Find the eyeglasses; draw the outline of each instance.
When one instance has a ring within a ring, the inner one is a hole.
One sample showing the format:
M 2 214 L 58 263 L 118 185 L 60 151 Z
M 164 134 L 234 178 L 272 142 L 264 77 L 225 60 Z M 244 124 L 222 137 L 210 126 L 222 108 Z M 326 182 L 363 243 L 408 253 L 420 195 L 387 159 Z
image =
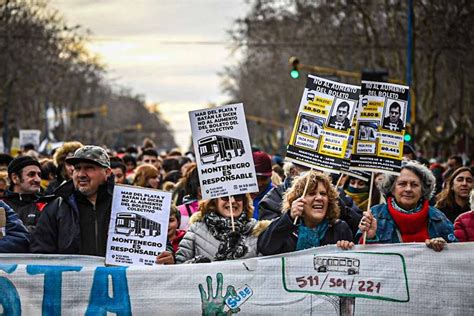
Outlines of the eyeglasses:
M 233 197 L 235 201 L 243 201 L 245 197 L 245 194 L 241 194 L 237 195 L 235 195 L 231 196 Z M 220 199 L 226 202 L 229 201 L 229 196 L 222 196 L 224 197 L 220 197 Z

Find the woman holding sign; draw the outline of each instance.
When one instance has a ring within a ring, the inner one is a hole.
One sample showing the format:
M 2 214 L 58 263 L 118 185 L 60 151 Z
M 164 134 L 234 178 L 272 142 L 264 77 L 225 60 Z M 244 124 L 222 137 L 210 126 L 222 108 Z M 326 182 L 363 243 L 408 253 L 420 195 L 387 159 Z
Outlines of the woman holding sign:
M 248 258 L 257 256 L 257 237 L 268 225 L 269 221 L 257 221 L 251 217 L 253 211 L 251 197 L 247 194 L 242 194 L 229 197 L 222 197 L 201 202 L 197 213 L 193 214 L 190 220 L 190 226 L 179 246 L 176 256 L 177 263 L 191 263 L 217 261 Z M 234 231 L 232 228 L 231 211 L 234 218 Z
M 378 205 L 371 208 L 371 212 L 365 212 L 359 226 L 359 231 L 356 235 L 356 240 L 361 241 L 363 232 L 367 232 L 366 243 L 391 243 L 414 242 L 425 242 L 427 246 L 437 251 L 442 251 L 447 242 L 456 241 L 452 224 L 441 211 L 428 205 L 434 191 L 435 185 L 435 179 L 429 169 L 415 161 L 402 162 L 401 175 L 386 175 L 380 185 L 380 191 L 387 197 L 387 203 Z
M 353 246 L 353 235 L 347 223 L 339 219 L 338 193 L 332 185 L 328 176 L 316 171 L 311 171 L 302 176 L 296 178 L 291 187 L 285 194 L 283 204 L 282 216 L 273 222 L 265 232 L 259 237 L 258 246 L 259 252 L 265 255 L 270 255 L 306 249 L 331 244 L 337 244 L 339 248 L 348 249 Z M 303 196 L 306 184 L 308 185 L 306 194 Z M 296 217 L 298 219 L 297 224 L 293 224 Z

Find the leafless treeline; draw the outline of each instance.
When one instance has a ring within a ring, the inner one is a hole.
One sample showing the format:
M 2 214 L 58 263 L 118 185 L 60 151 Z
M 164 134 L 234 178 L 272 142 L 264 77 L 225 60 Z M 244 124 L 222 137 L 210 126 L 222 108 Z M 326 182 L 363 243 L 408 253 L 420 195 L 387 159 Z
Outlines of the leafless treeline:
M 89 53 L 85 47 L 89 34 L 80 26 L 69 26 L 58 13 L 48 7 L 48 2 L 44 0 L 0 0 L 0 109 L 1 113 L 0 122 L 4 138 L 9 143 L 13 137 L 18 135 L 18 129 L 45 129 L 45 114 L 47 105 L 53 107 L 56 115 L 62 119 L 54 132 L 58 140 L 78 140 L 85 143 L 104 144 L 110 146 L 121 146 L 135 143 L 139 145 L 145 136 L 151 137 L 160 147 L 169 148 L 175 146 L 173 136 L 167 124 L 158 113 L 151 113 L 146 109 L 143 97 L 132 93 L 128 89 L 114 87 L 106 79 L 106 70 L 97 57 Z M 98 111 L 102 105 L 107 105 L 107 111 Z
M 246 106 L 246 113 L 272 119 L 287 126 L 283 141 L 275 132 L 275 127 L 267 124 L 249 124 L 252 140 L 269 151 L 276 151 L 281 144 L 287 142 L 303 89 L 306 75 L 297 80 L 290 79 L 288 62 L 289 56 L 298 56 L 302 63 L 351 71 L 360 71 L 364 69 L 388 69 L 389 77 L 406 81 L 408 0 L 319 0 L 315 1 L 293 0 L 272 1 L 256 0 L 251 11 L 246 18 L 238 21 L 231 32 L 236 48 L 245 56 L 241 64 L 229 66 L 223 73 L 223 86 L 235 101 L 243 100 Z M 436 0 L 415 0 L 414 5 L 413 33 L 414 37 L 413 72 L 412 88 L 415 93 L 416 114 L 415 119 L 416 145 L 424 151 L 426 156 L 444 155 L 464 151 L 472 156 L 474 140 L 474 117 L 472 109 L 472 96 L 474 89 L 473 33 L 474 29 L 474 2 L 467 0 L 452 1 Z M 358 83 L 352 79 L 340 78 L 343 82 Z M 264 131 L 273 131 L 272 136 Z

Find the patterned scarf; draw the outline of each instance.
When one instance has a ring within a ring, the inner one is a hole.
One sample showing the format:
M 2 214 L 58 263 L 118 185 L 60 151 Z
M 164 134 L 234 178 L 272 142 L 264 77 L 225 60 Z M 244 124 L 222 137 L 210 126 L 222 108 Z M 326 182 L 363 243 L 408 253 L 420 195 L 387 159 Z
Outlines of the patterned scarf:
M 366 211 L 367 209 L 368 204 L 369 192 L 365 191 L 360 191 L 356 189 L 349 187 L 348 190 L 344 190 L 347 196 L 351 197 L 355 203 L 362 211 Z
M 231 219 L 222 216 L 213 212 L 209 212 L 204 217 L 204 221 L 213 237 L 220 241 L 220 244 L 217 252 L 215 256 L 215 261 L 229 260 L 236 259 L 244 256 L 248 252 L 248 248 L 246 245 L 246 237 L 254 227 L 253 222 L 249 220 L 244 211 L 239 217 L 234 218 L 235 233 L 232 229 Z
M 298 228 L 298 238 L 297 243 L 296 250 L 301 250 L 315 247 L 319 247 L 323 238 L 324 238 L 329 227 L 328 221 L 325 218 L 315 229 L 305 226 L 303 222 Z

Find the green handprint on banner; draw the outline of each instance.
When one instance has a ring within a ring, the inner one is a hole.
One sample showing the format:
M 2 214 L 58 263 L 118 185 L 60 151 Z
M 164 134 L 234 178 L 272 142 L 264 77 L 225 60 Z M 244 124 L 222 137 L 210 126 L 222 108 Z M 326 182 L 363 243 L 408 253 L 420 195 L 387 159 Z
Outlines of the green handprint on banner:
M 237 296 L 234 286 L 228 285 L 225 296 L 222 296 L 223 292 L 223 277 L 222 273 L 217 273 L 216 277 L 217 281 L 217 290 L 215 296 L 213 296 L 212 276 L 207 276 L 206 280 L 207 284 L 207 294 L 205 291 L 202 284 L 199 284 L 199 290 L 201 295 L 202 309 L 202 315 L 211 316 L 231 315 L 240 311 L 240 308 L 230 309 L 226 312 L 224 311 L 226 299 L 230 296 Z

